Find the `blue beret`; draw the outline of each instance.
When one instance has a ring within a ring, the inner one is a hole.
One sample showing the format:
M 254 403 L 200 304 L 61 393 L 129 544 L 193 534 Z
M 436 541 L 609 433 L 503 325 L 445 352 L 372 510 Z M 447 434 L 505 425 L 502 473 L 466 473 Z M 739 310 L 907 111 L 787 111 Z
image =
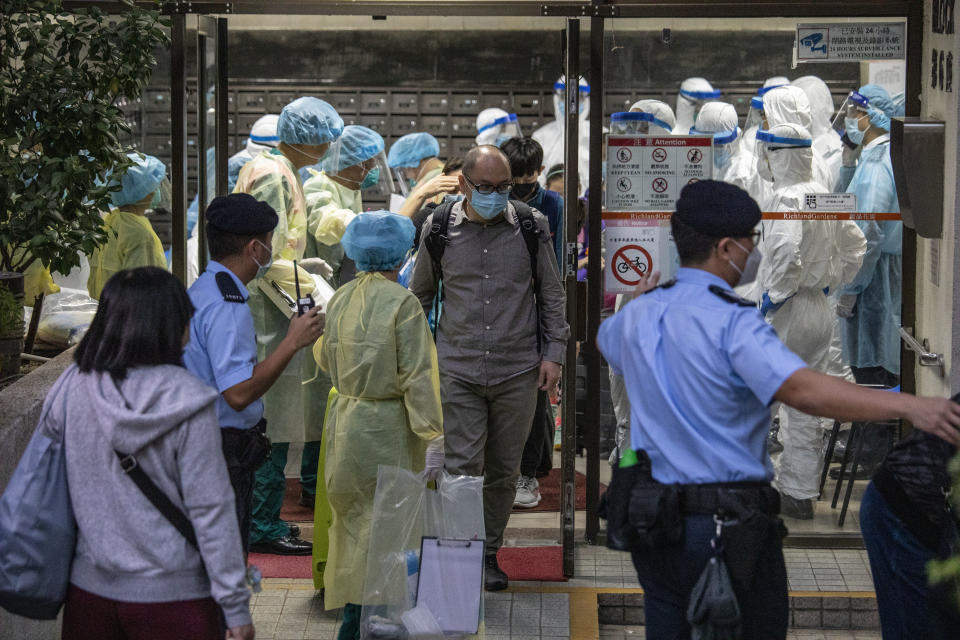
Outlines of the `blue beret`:
M 244 193 L 236 193 L 225 196 L 215 197 L 206 210 L 205 215 L 208 224 L 219 230 L 236 235 L 247 236 L 261 235 L 274 230 L 279 220 L 277 213 L 270 205 Z
M 676 204 L 675 217 L 702 234 L 718 238 L 729 237 L 744 237 L 750 235 L 762 216 L 759 207 L 746 191 L 734 185 L 724 182 L 712 180 L 700 180 L 683 188 Z

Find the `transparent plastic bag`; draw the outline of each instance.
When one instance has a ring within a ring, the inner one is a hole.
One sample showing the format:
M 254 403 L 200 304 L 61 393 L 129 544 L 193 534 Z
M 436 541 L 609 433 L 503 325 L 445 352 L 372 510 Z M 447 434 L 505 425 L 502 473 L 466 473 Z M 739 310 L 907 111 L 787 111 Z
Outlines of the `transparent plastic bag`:
M 86 332 L 97 310 L 98 303 L 84 291 L 64 288 L 58 293 L 45 298 L 38 328 L 37 337 L 46 343 L 66 348 L 78 344 Z
M 428 488 L 422 477 L 405 469 L 380 465 L 373 511 L 361 616 L 361 639 L 366 640 L 404 639 L 431 640 L 438 638 L 484 638 L 482 572 L 480 578 L 479 628 L 477 635 L 437 635 L 437 628 L 427 611 L 416 603 L 421 545 L 423 536 L 484 542 L 485 537 L 482 491 L 483 477 L 441 475 L 436 490 Z M 451 580 L 450 589 L 459 588 L 455 581 Z

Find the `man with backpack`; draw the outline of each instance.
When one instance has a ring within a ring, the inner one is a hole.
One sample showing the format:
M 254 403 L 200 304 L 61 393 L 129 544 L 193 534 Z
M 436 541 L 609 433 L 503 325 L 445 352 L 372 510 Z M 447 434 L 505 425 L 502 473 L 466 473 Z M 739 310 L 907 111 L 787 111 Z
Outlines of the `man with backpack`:
M 496 559 L 513 503 L 521 456 L 531 426 L 538 390 L 552 390 L 559 382 L 569 329 L 565 316 L 565 298 L 545 216 L 525 204 L 508 200 L 513 181 L 507 157 L 496 147 L 484 145 L 468 151 L 459 183 L 465 200 L 439 206 L 427 221 L 410 286 L 427 313 L 440 311 L 435 335 L 439 360 L 446 444 L 446 469 L 453 474 L 484 475 L 484 514 L 486 530 L 486 589 L 503 590 L 509 584 Z

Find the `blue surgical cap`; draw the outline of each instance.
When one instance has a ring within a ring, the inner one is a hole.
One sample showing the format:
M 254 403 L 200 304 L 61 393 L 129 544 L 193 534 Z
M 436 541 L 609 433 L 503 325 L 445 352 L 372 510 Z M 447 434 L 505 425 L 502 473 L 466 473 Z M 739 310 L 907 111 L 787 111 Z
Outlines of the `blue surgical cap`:
M 324 158 L 322 165 L 323 170 L 328 173 L 334 173 L 349 167 L 359 164 L 375 156 L 384 150 L 384 140 L 377 132 L 364 126 L 350 125 L 344 128 L 342 134 L 333 144 Z
M 110 185 L 121 184 L 121 191 L 111 192 L 111 202 L 116 207 L 134 204 L 139 202 L 157 190 L 166 176 L 166 166 L 154 156 L 129 153 L 126 155 L 137 164 L 128 168 L 119 181 L 115 178 L 110 180 Z
M 858 92 L 869 100 L 867 111 L 870 123 L 879 128 L 890 131 L 890 117 L 896 115 L 897 111 L 897 107 L 886 90 L 875 84 L 868 84 L 860 88 Z
M 438 156 L 440 149 L 437 139 L 428 133 L 419 132 L 405 135 L 400 138 L 390 147 L 388 155 L 388 165 L 392 168 L 413 167 L 418 166 L 421 159 Z
M 343 120 L 330 104 L 320 99 L 313 97 L 301 97 L 286 105 L 281 112 L 277 125 L 277 135 L 280 141 L 289 144 L 321 145 L 332 142 L 340 136 L 344 127 Z
M 408 250 L 412 247 L 415 234 L 415 228 L 410 218 L 383 210 L 359 213 L 349 224 L 343 236 L 341 242 L 347 256 L 356 262 L 358 271 L 384 271 L 396 269 L 404 258 Z

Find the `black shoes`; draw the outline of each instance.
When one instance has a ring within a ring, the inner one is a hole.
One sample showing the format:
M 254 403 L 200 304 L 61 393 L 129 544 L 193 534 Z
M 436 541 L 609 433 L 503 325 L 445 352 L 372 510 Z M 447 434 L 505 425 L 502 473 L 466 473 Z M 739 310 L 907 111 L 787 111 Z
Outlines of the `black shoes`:
M 307 556 L 312 554 L 312 543 L 293 536 L 287 536 L 277 539 L 251 544 L 249 549 L 251 552 L 268 554 L 294 556 Z
M 780 515 L 800 520 L 812 520 L 814 517 L 814 499 L 801 499 L 795 498 L 781 492 L 780 497 Z
M 301 534 L 301 530 L 299 526 L 293 523 L 288 522 L 284 521 L 284 524 L 286 524 L 289 530 L 289 536 L 295 538 L 299 538 Z
M 496 554 L 492 554 L 485 557 L 485 573 L 484 584 L 486 591 L 501 591 L 507 588 L 509 584 L 507 575 L 500 569 L 498 564 Z
M 309 509 L 313 510 L 315 506 L 315 495 L 308 494 L 302 491 L 298 503 L 300 506 L 309 508 Z

